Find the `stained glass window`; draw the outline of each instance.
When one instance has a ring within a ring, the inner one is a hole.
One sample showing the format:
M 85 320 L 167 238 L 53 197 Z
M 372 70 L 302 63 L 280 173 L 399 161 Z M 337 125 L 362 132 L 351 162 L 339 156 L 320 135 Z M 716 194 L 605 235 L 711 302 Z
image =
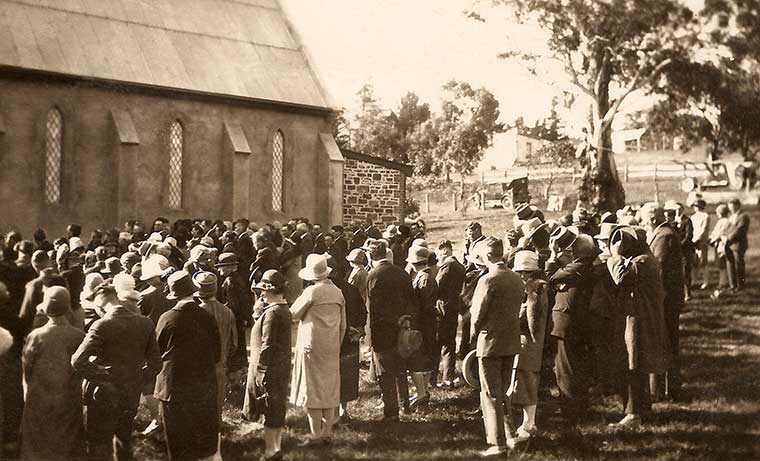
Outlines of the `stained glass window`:
M 272 207 L 273 211 L 283 212 L 283 174 L 284 170 L 283 166 L 284 162 L 284 142 L 282 132 L 278 130 L 274 133 L 272 147 Z
M 63 118 L 59 108 L 51 108 L 47 115 L 46 122 L 45 153 L 45 166 L 44 171 L 45 175 L 44 190 L 45 201 L 50 204 L 56 204 L 61 202 L 61 181 L 62 159 L 62 148 Z
M 183 128 L 179 121 L 175 120 L 170 126 L 169 135 L 169 171 L 168 206 L 171 208 L 182 208 L 182 203 L 183 164 L 184 144 L 184 139 Z

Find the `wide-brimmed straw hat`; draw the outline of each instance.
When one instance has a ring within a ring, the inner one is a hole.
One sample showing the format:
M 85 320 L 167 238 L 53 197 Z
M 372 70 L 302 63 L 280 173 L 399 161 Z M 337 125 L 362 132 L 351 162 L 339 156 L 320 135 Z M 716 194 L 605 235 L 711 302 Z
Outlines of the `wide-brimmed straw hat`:
M 515 257 L 514 261 L 513 270 L 517 272 L 533 272 L 539 270 L 539 257 L 537 253 L 533 251 L 527 250 L 522 250 L 515 253 Z
M 311 254 L 307 256 L 304 268 L 300 270 L 298 274 L 301 279 L 308 281 L 315 281 L 322 280 L 328 277 L 331 272 L 331 270 L 328 265 L 325 255 L 317 254 Z
M 425 247 L 419 246 L 412 246 L 408 252 L 408 257 L 406 258 L 406 262 L 411 264 L 415 264 L 428 261 L 430 254 L 429 250 Z

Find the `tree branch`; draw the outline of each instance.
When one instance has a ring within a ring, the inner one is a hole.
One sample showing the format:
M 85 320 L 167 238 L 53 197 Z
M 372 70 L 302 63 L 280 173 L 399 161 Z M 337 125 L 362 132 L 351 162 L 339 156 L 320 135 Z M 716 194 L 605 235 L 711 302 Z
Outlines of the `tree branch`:
M 580 82 L 578 73 L 574 67 L 572 63 L 572 58 L 569 50 L 565 50 L 565 68 L 566 72 L 570 75 L 572 83 L 579 89 L 584 93 L 588 95 L 593 98 L 597 97 L 592 89 L 585 85 Z
M 613 104 L 608 110 L 602 119 L 602 123 L 610 123 L 620 107 L 625 98 L 631 93 L 652 80 L 668 65 L 672 62 L 672 58 L 667 58 L 662 61 L 644 78 L 644 67 L 640 68 L 626 89 L 626 90 Z

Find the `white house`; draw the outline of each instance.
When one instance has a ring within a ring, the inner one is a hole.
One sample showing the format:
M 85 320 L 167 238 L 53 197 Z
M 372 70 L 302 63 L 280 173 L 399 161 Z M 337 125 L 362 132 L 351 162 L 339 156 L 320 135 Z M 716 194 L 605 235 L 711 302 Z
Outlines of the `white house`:
M 504 170 L 512 167 L 516 164 L 529 164 L 536 151 L 543 145 L 548 143 L 548 141 L 518 134 L 517 128 L 513 128 L 505 132 L 494 135 L 492 146 L 486 150 L 476 171 L 481 172 L 496 170 Z

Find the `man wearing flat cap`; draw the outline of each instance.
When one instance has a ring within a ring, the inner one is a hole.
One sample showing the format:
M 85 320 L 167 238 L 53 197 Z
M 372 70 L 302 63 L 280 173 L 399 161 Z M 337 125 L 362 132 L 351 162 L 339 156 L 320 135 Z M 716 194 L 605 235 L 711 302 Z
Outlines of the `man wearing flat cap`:
M 479 279 L 473 297 L 471 310 L 472 322 L 471 342 L 476 344 L 479 369 L 479 380 L 481 385 L 480 400 L 488 448 L 479 454 L 484 457 L 497 456 L 506 452 L 506 448 L 514 446 L 514 427 L 512 423 L 510 401 L 506 396 L 507 390 L 510 386 L 512 370 L 515 356 L 520 350 L 520 327 L 519 314 L 524 292 L 524 284 L 520 276 L 508 268 L 503 260 L 503 243 L 495 237 L 489 237 L 478 247 L 488 268 L 488 274 Z
M 105 283 L 95 289 L 91 299 L 101 298 L 98 302 L 107 308 L 106 314 L 91 325 L 85 338 L 71 358 L 71 366 L 88 381 L 85 388 L 86 428 L 89 456 L 99 458 L 132 459 L 131 442 L 134 419 L 138 409 L 141 391 L 144 384 L 154 377 L 160 368 L 161 359 L 152 322 L 147 318 L 121 305 L 113 286 Z

